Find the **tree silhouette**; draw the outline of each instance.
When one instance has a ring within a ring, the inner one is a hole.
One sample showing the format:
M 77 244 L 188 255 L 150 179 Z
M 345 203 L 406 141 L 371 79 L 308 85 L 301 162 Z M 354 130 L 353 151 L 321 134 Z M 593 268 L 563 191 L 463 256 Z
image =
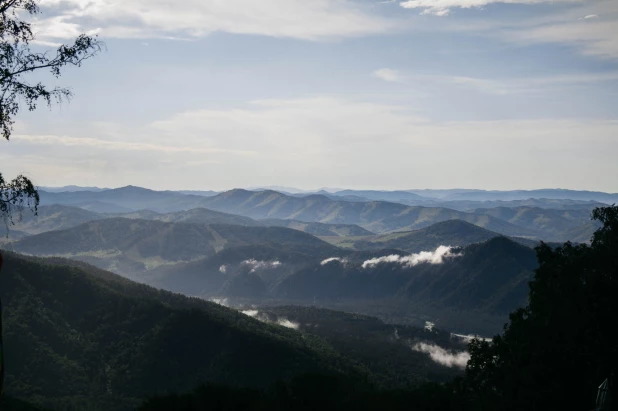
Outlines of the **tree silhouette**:
M 33 52 L 30 48 L 30 44 L 35 38 L 31 24 L 23 18 L 40 14 L 39 0 L 0 0 L 0 136 L 8 141 L 13 131 L 14 119 L 23 107 L 31 111 L 35 110 L 41 101 L 50 106 L 54 103 L 69 99 L 73 95 L 69 89 L 56 87 L 50 88 L 41 82 L 30 83 L 27 76 L 36 71 L 49 70 L 53 76 L 60 77 L 64 66 L 80 66 L 86 60 L 96 55 L 102 49 L 102 44 L 97 38 L 83 34 L 78 37 L 72 45 L 62 45 L 54 52 L 47 51 L 43 53 Z M 39 197 L 33 183 L 26 177 L 21 175 L 11 181 L 6 181 L 0 173 L 0 215 L 7 224 L 12 223 L 12 216 L 14 211 L 23 209 L 24 205 L 28 206 L 36 213 Z
M 24 17 L 37 15 L 40 11 L 37 0 L 0 0 L 0 136 L 8 141 L 13 130 L 14 118 L 24 106 L 31 111 L 36 109 L 41 100 L 49 106 L 53 103 L 69 99 L 73 95 L 68 88 L 50 88 L 41 82 L 30 83 L 27 77 L 35 71 L 49 70 L 53 76 L 60 77 L 62 69 L 67 66 L 80 66 L 86 60 L 97 54 L 101 49 L 102 43 L 94 37 L 83 34 L 78 37 L 72 45 L 62 45 L 53 53 L 47 52 L 41 53 L 33 52 L 29 45 L 35 38 L 31 24 Z M 36 214 L 39 203 L 39 195 L 31 180 L 21 174 L 12 181 L 6 181 L 0 172 L 0 216 L 7 226 L 13 223 L 13 216 L 15 212 L 21 213 L 26 205 Z M 2 391 L 3 375 L 1 306 L 0 302 L 0 395 Z
M 555 249 L 543 244 L 536 249 L 540 265 L 530 286 L 529 306 L 513 312 L 503 334 L 494 338 L 492 343 L 476 340 L 470 346 L 471 356 L 463 386 L 475 410 L 500 410 L 593 409 L 599 385 L 617 369 L 618 355 L 618 298 L 618 206 L 595 209 L 592 218 L 603 223 L 603 227 L 595 233 L 590 246 L 567 244 Z

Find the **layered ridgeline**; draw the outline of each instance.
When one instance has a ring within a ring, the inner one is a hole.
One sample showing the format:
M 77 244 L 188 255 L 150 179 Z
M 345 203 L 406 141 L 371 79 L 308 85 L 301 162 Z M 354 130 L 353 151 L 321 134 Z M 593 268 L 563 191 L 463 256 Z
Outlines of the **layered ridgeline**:
M 258 221 L 248 217 L 201 208 L 165 213 L 161 213 L 150 210 L 142 210 L 125 213 L 98 213 L 74 206 L 60 205 L 49 205 L 39 207 L 37 215 L 24 211 L 8 228 L 0 225 L 0 234 L 11 239 L 17 239 L 46 232 L 72 228 L 87 222 L 106 219 L 121 218 L 151 220 L 165 222 L 177 222 L 208 225 L 217 224 L 263 227 L 269 226 L 290 228 L 317 236 L 345 237 L 350 236 L 369 236 L 374 234 L 356 225 L 311 223 L 289 220 L 279 220 L 275 219 Z
M 223 250 L 245 245 L 271 243 L 285 250 L 299 250 L 312 253 L 317 257 L 334 252 L 336 248 L 310 235 L 297 230 L 275 227 L 255 227 L 235 225 L 212 225 L 181 223 L 169 223 L 151 220 L 115 218 L 93 221 L 67 230 L 53 231 L 28 237 L 10 244 L 15 251 L 44 256 L 64 256 L 91 263 L 101 268 L 110 270 L 138 280 L 145 281 L 142 274 L 150 270 L 161 266 L 197 260 L 212 256 Z
M 210 298 L 234 297 L 259 300 L 267 299 L 329 302 L 343 300 L 363 300 L 404 299 L 430 305 L 504 313 L 525 303 L 525 284 L 531 276 L 536 262 L 532 249 L 472 225 L 457 221 L 443 223 L 419 233 L 411 233 L 390 241 L 377 242 L 381 247 L 358 251 L 336 247 L 308 234 L 288 228 L 174 223 L 134 219 L 108 219 L 95 221 L 67 230 L 49 232 L 26 238 L 11 244 L 15 251 L 42 256 L 61 256 L 87 262 L 150 285 L 189 295 Z M 462 295 L 473 289 L 476 294 L 467 299 Z M 462 249 L 452 249 L 441 244 L 462 246 Z
M 202 383 L 213 382 L 236 386 L 265 387 L 279 379 L 287 379 L 306 372 L 339 374 L 374 385 L 393 388 L 421 382 L 427 379 L 445 380 L 459 373 L 466 361 L 462 341 L 440 331 L 388 325 L 368 317 L 322 310 L 293 308 L 238 312 L 218 305 L 169 293 L 134 283 L 115 275 L 84 264 L 60 259 L 34 259 L 8 253 L 0 280 L 0 288 L 5 309 L 5 324 L 6 391 L 8 395 L 57 410 L 131 410 L 145 397 L 176 392 L 187 392 Z M 377 353 L 391 353 L 383 358 L 376 357 Z
M 526 303 L 527 285 L 537 265 L 534 250 L 502 237 L 496 237 L 484 243 L 476 244 L 460 249 L 441 247 L 432 252 L 424 252 L 410 255 L 386 253 L 377 257 L 360 259 L 341 257 L 330 258 L 287 277 L 278 284 L 274 293 L 281 298 L 312 300 L 371 300 L 403 298 L 438 307 L 450 307 L 467 310 L 480 310 L 488 312 L 505 313 Z
M 380 201 L 358 197 L 326 195 L 287 195 L 273 191 L 261 191 L 233 190 L 213 196 L 190 195 L 177 192 L 159 192 L 133 187 L 95 192 L 41 193 L 42 205 L 58 204 L 69 205 L 107 213 L 129 213 L 141 210 L 151 210 L 157 213 L 167 213 L 201 208 L 240 215 L 260 220 L 294 220 L 298 222 L 344 225 L 355 225 L 374 233 L 384 233 L 420 229 L 442 221 L 459 219 L 507 236 L 526 237 L 551 241 L 562 241 L 573 240 L 570 235 L 577 234 L 579 239 L 589 237 L 595 228 L 589 225 L 589 214 L 596 203 L 585 204 L 574 202 L 571 210 L 565 202 L 557 204 L 552 210 L 551 200 L 539 200 L 528 205 L 500 204 L 505 207 L 492 208 L 482 203 L 469 203 L 465 211 L 454 210 L 446 203 L 415 206 L 392 202 Z M 152 212 L 140 214 L 139 218 L 151 218 Z M 194 219 L 179 220 L 173 218 L 165 221 L 198 221 Z M 318 227 L 313 227 L 311 232 L 317 234 Z

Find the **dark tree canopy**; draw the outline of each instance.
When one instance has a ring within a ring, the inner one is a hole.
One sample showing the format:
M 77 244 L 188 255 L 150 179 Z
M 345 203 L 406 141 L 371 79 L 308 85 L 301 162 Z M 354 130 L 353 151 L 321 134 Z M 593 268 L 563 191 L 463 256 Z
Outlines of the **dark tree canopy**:
M 30 44 L 35 38 L 31 24 L 26 18 L 39 14 L 38 0 L 0 0 L 0 137 L 9 140 L 12 132 L 16 116 L 24 107 L 33 112 L 37 107 L 38 103 L 43 102 L 49 106 L 53 103 L 68 99 L 73 95 L 68 88 L 50 88 L 41 82 L 30 82 L 27 77 L 35 71 L 48 70 L 54 77 L 60 77 L 63 68 L 67 66 L 80 66 L 86 60 L 96 55 L 101 49 L 102 43 L 94 37 L 82 34 L 70 45 L 62 45 L 52 52 L 33 52 L 30 48 Z M 19 176 L 11 181 L 6 181 L 0 173 L 0 216 L 7 222 L 12 222 L 12 211 L 21 210 L 26 205 L 35 211 L 40 201 L 36 190 L 29 178 Z
M 524 410 L 571 409 L 588 410 L 594 407 L 598 388 L 604 380 L 613 376 L 618 367 L 618 217 L 618 206 L 595 209 L 593 217 L 604 225 L 595 233 L 590 246 L 567 244 L 555 250 L 544 244 L 536 249 L 540 265 L 530 286 L 529 306 L 511 314 L 510 321 L 503 334 L 494 338 L 493 342 L 475 341 L 470 346 L 471 358 L 462 384 L 474 410 Z

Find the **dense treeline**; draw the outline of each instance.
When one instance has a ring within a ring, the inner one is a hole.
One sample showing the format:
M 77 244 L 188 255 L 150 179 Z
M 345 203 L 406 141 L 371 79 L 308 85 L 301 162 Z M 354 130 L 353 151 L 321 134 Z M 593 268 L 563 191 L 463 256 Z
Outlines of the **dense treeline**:
M 470 344 L 471 358 L 464 376 L 446 384 L 432 384 L 404 391 L 381 391 L 346 378 L 335 379 L 325 376 L 313 376 L 281 384 L 266 391 L 250 391 L 210 385 L 199 388 L 190 394 L 148 400 L 141 411 L 227 409 L 231 410 L 330 409 L 381 410 L 385 409 L 448 410 L 588 410 L 594 409 L 599 385 L 616 373 L 618 356 L 618 298 L 618 206 L 594 210 L 593 217 L 604 225 L 595 233 L 590 245 L 573 245 L 568 243 L 555 249 L 543 244 L 536 249 L 540 265 L 530 286 L 529 305 L 512 313 L 503 333 L 490 342 L 475 340 Z M 616 398 L 616 383 L 610 385 L 610 397 Z M 616 410 L 618 403 L 606 404 L 604 410 Z
M 366 374 L 362 369 L 343 357 L 320 339 L 280 327 L 263 323 L 237 312 L 215 304 L 162 291 L 128 281 L 112 274 L 78 263 L 73 267 L 66 266 L 67 260 L 51 260 L 29 259 L 6 252 L 0 285 L 4 309 L 4 332 L 7 394 L 56 411 L 71 410 L 132 410 L 146 397 L 174 392 L 185 392 L 206 381 L 225 384 L 267 387 L 272 381 L 288 379 L 305 372 L 330 371 L 362 376 Z

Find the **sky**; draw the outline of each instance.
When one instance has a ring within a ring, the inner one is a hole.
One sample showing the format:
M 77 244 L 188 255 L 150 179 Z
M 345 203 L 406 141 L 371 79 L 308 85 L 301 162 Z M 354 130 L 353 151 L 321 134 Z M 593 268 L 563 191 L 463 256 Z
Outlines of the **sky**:
M 40 186 L 73 185 L 111 187 L 134 185 L 156 189 L 224 190 L 233 188 L 278 185 L 309 189 L 332 187 L 363 189 L 470 188 L 507 190 L 512 189 L 563 188 L 618 192 L 618 1 L 612 0 L 259 0 L 41 0 L 42 12 L 34 22 L 37 52 L 68 43 L 81 33 L 95 34 L 106 43 L 105 51 L 78 69 L 69 68 L 60 79 L 42 77 L 52 85 L 69 86 L 75 95 L 70 102 L 32 112 L 20 112 L 11 142 L 0 142 L 0 171 L 8 178 L 23 172 Z

